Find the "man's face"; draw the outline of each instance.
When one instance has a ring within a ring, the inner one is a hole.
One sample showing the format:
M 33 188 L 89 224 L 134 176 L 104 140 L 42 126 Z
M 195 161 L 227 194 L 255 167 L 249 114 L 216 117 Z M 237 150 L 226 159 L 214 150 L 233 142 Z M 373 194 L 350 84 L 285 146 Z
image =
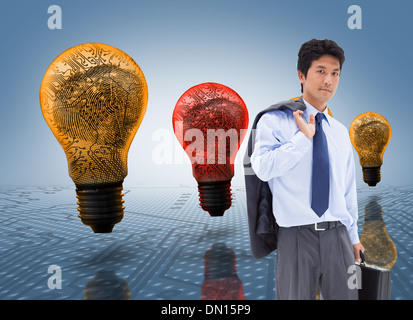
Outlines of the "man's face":
M 306 78 L 300 70 L 298 74 L 300 82 L 303 86 L 303 98 L 312 105 L 321 111 L 323 111 L 328 101 L 334 96 L 339 82 L 340 74 L 340 67 L 339 60 L 335 57 L 329 55 L 325 55 L 316 60 L 313 61 L 309 69 Z

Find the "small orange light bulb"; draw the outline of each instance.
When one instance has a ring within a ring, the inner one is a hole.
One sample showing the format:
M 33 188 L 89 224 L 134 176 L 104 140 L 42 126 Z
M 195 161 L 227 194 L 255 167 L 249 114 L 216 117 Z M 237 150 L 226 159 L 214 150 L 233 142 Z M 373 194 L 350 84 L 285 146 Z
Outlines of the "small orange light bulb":
M 363 180 L 370 186 L 375 186 L 381 179 L 381 166 L 383 163 L 383 155 L 391 137 L 391 128 L 387 120 L 382 116 L 373 112 L 368 112 L 358 115 L 353 121 L 350 126 L 349 132 L 351 141 L 359 156 L 360 164 L 362 166 L 363 174 Z

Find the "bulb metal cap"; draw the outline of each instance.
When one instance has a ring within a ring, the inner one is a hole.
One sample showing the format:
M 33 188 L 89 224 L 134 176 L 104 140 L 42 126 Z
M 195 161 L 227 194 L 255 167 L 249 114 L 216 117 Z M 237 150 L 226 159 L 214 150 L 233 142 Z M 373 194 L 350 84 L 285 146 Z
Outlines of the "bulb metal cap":
M 232 200 L 231 187 L 230 181 L 220 181 L 218 182 L 208 182 L 198 183 L 198 187 L 199 193 L 200 204 L 203 210 L 207 211 L 211 216 L 223 216 L 225 211 L 231 207 Z
M 112 232 L 114 225 L 118 223 L 123 219 L 124 212 L 122 188 L 123 190 L 122 184 L 117 184 L 113 185 L 105 185 L 89 187 L 89 188 L 77 187 L 76 192 L 76 196 L 78 200 L 77 204 L 79 205 L 78 210 L 80 212 L 78 216 L 81 220 L 83 224 L 90 226 L 95 233 L 108 233 Z
M 380 182 L 381 178 L 381 167 L 364 167 L 362 168 L 363 178 L 364 182 L 365 182 L 370 186 L 375 186 Z

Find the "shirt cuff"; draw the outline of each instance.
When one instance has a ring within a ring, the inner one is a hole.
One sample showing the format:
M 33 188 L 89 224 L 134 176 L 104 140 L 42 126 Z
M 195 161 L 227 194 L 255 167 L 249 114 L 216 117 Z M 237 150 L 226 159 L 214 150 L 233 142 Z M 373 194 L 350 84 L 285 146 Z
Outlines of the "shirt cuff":
M 360 241 L 358 233 L 358 228 L 356 227 L 352 227 L 354 228 L 348 229 L 349 235 L 351 242 L 352 245 L 359 243 L 360 243 Z

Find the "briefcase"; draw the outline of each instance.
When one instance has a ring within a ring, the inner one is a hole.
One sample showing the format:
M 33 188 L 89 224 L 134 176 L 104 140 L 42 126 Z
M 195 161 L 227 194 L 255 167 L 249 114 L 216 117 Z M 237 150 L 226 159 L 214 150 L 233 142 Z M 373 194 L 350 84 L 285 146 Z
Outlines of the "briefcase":
M 390 270 L 382 268 L 372 265 L 367 265 L 364 260 L 364 255 L 365 254 L 361 253 L 361 262 L 355 264 L 359 267 L 356 271 L 361 273 L 360 278 L 358 275 L 358 279 L 362 278 L 361 279 L 361 289 L 359 286 L 359 300 L 390 300 L 391 296 L 391 275 Z

